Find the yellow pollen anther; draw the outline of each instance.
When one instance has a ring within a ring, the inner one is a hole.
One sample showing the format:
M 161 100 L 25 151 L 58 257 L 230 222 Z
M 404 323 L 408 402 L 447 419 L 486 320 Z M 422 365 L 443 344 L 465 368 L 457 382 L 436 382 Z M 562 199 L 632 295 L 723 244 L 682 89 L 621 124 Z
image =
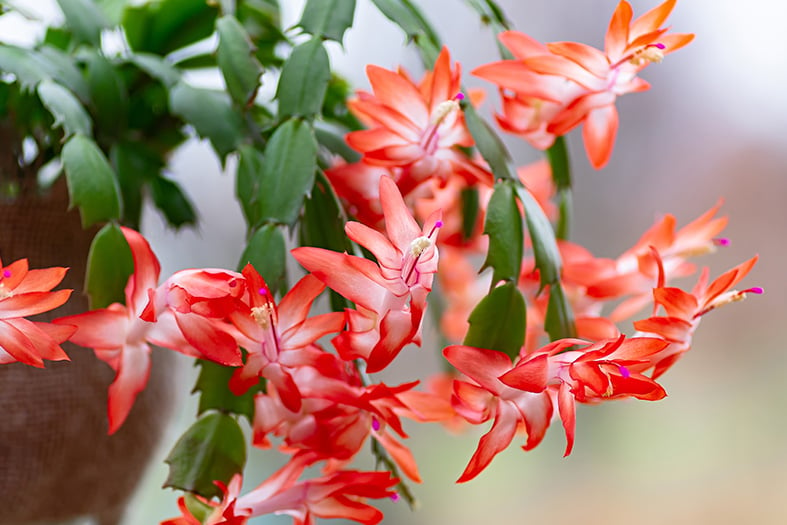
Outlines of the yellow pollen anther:
M 265 304 L 258 307 L 253 307 L 251 310 L 251 314 L 253 318 L 258 325 L 264 329 L 270 328 L 271 324 L 271 320 L 273 312 L 273 308 L 269 304 Z
M 445 101 L 441 103 L 436 107 L 433 115 L 430 121 L 430 125 L 438 125 L 452 112 L 460 109 L 460 105 L 458 101 L 454 99 L 450 99 Z
M 629 61 L 632 65 L 639 66 L 647 62 L 656 63 L 661 63 L 664 58 L 664 54 L 661 49 L 655 46 L 648 46 L 638 51 L 631 57 Z
M 426 237 L 422 236 L 415 239 L 410 243 L 409 250 L 413 257 L 418 257 L 433 243 Z

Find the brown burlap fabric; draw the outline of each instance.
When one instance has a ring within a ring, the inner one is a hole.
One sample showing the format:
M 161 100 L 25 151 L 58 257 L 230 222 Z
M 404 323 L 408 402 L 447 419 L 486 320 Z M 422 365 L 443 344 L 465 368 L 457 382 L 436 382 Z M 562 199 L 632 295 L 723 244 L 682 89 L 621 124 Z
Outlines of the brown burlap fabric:
M 154 349 L 152 372 L 147 388 L 138 398 L 125 424 L 114 436 L 107 436 L 106 391 L 115 374 L 108 366 L 94 357 L 92 350 L 65 344 L 72 362 L 48 363 L 44 370 L 21 364 L 0 365 L 0 525 L 16 525 L 67 520 L 82 516 L 91 516 L 101 525 L 117 525 L 121 520 L 126 504 L 141 476 L 169 416 L 174 362 L 169 351 Z M 68 197 L 62 182 L 46 197 L 24 196 L 11 203 L 0 202 L 0 255 L 5 265 L 20 258 L 27 258 L 31 268 L 66 266 L 71 268 L 61 288 L 74 288 L 70 301 L 49 316 L 54 317 L 85 311 L 88 305 L 82 294 L 86 257 L 93 232 L 83 232 L 77 211 L 65 213 Z

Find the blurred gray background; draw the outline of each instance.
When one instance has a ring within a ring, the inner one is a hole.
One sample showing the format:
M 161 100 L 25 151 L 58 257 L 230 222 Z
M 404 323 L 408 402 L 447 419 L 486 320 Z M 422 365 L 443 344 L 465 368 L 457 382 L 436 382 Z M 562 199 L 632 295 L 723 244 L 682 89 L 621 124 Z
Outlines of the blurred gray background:
M 781 330 L 787 325 L 787 249 L 787 60 L 782 38 L 787 17 L 787 3 L 777 0 L 683 0 L 668 21 L 675 32 L 695 32 L 696 41 L 641 74 L 654 86 L 651 91 L 619 98 L 620 130 L 610 164 L 600 173 L 589 168 L 578 131 L 569 136 L 575 183 L 575 213 L 572 237 L 600 256 L 614 257 L 630 246 L 657 217 L 669 211 L 684 225 L 724 197 L 731 246 L 696 262 L 709 265 L 713 276 L 759 252 L 761 261 L 743 284 L 764 286 L 766 294 L 712 313 L 704 319 L 691 352 L 662 379 L 670 397 L 657 403 L 621 402 L 578 408 L 577 443 L 571 457 L 562 458 L 564 439 L 560 425 L 553 426 L 542 446 L 526 454 L 514 444 L 475 480 L 463 485 L 454 484 L 487 426 L 457 438 L 435 426 L 412 427 L 411 445 L 425 482 L 415 488 L 421 508 L 412 514 L 403 503 L 383 503 L 387 523 L 470 525 L 488 521 L 503 525 L 528 523 L 641 524 L 753 523 L 776 524 L 787 523 L 787 452 L 785 433 L 787 362 Z M 143 228 L 163 263 L 163 275 L 188 266 L 235 267 L 242 249 L 245 226 L 233 202 L 233 178 L 223 173 L 206 145 L 195 140 L 171 158 L 172 176 L 182 182 L 202 214 L 198 230 L 177 233 L 167 230 L 155 212 L 145 214 Z M 502 0 L 515 27 L 542 41 L 573 40 L 600 47 L 615 0 Z M 362 67 L 369 62 L 389 68 L 402 64 L 420 78 L 418 56 L 404 47 L 402 34 L 377 13 L 368 0 L 359 0 L 355 27 L 347 33 L 344 48 L 332 45 L 332 63 L 358 87 L 369 88 Z M 465 73 L 498 57 L 493 36 L 461 0 L 416 0 L 435 24 Z M 128 516 L 128 525 L 154 523 L 177 514 L 175 493 L 160 490 L 167 469 L 156 461 Z M 439 347 L 406 350 L 389 377 L 400 379 L 438 366 Z M 273 452 L 254 452 L 245 487 L 249 490 L 282 462 Z M 188 366 L 184 361 L 182 426 L 194 419 Z M 518 163 L 536 160 L 540 154 L 523 142 L 509 137 L 507 142 Z M 492 86 L 466 75 L 467 85 L 487 87 L 489 95 L 483 109 L 488 113 L 500 104 Z M 283 0 L 287 23 L 296 23 L 303 1 Z M 656 5 L 657 1 L 632 1 L 637 15 Z M 174 427 L 160 453 L 162 459 L 181 430 Z M 290 519 L 273 517 L 253 523 L 290 523 Z M 217 78 L 195 76 L 194 83 L 217 83 Z M 268 85 L 261 96 L 270 96 L 276 81 L 265 77 Z M 57 9 L 42 0 L 41 9 L 58 16 Z M 25 37 L 25 29 L 0 27 L 4 36 L 13 30 Z

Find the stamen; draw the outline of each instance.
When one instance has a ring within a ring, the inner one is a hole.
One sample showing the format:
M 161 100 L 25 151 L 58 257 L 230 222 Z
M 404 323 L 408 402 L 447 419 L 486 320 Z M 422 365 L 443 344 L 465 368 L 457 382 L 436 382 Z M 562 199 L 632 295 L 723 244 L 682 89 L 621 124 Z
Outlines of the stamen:
M 6 269 L 3 272 L 3 277 L 6 278 L 10 278 L 12 274 L 10 270 Z
M 377 418 L 373 416 L 372 419 L 372 427 L 374 431 L 379 431 L 381 427 L 381 425 Z
M 430 124 L 436 127 L 452 112 L 460 109 L 459 103 L 456 99 L 451 99 L 440 103 L 436 108 L 432 117 L 430 121 Z
M 271 324 L 271 320 L 273 312 L 273 307 L 269 304 L 264 304 L 257 307 L 253 307 L 251 310 L 251 315 L 257 324 L 264 329 L 270 328 Z
M 622 58 L 618 61 L 610 66 L 611 69 L 615 69 L 624 63 L 627 62 L 635 66 L 640 66 L 648 62 L 658 63 L 662 62 L 664 55 L 663 50 L 667 48 L 664 44 L 660 43 L 649 44 L 638 50 Z
M 418 258 L 432 243 L 428 237 L 420 236 L 412 241 L 410 244 L 409 249 L 410 254 L 415 258 Z
M 391 501 L 396 502 L 400 500 L 400 496 L 399 494 L 395 492 L 390 497 Z
M 618 365 L 618 368 L 621 375 L 625 378 L 629 378 L 630 376 L 630 372 L 626 367 L 622 365 Z
M 715 301 L 699 312 L 694 315 L 693 318 L 698 318 L 717 308 L 731 303 L 740 301 L 746 298 L 746 295 L 750 293 L 759 295 L 765 293 L 762 287 L 753 287 L 743 290 L 733 290 L 719 296 Z
M 732 243 L 729 239 L 725 238 L 715 238 L 711 240 L 715 245 L 720 246 L 728 246 Z

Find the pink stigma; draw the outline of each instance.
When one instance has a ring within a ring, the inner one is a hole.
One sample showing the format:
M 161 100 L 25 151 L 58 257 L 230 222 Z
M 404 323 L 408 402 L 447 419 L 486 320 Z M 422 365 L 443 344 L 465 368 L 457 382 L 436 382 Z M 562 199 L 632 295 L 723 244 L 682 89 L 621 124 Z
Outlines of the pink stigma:
M 262 287 L 258 290 L 258 294 L 261 295 L 267 295 L 268 291 L 265 287 Z
M 729 239 L 725 238 L 715 238 L 714 240 L 713 238 L 713 243 L 719 246 L 728 246 L 732 243 Z
M 229 287 L 233 288 L 237 286 L 237 282 L 234 280 L 230 281 L 228 282 Z
M 762 294 L 764 293 L 764 289 L 761 287 L 753 287 L 746 290 L 744 291 L 748 293 L 759 294 L 757 295 Z
M 375 416 L 372 419 L 372 427 L 374 431 L 379 431 L 381 427 L 380 423 Z
M 441 228 L 443 225 L 443 221 L 438 221 L 435 223 L 435 227 L 437 228 Z
M 400 497 L 401 496 L 397 493 L 393 493 L 390 497 L 391 500 L 395 502 L 399 501 Z
M 7 278 L 11 277 L 12 274 L 11 274 L 10 270 L 5 269 L 3 272 L 3 277 Z
M 652 46 L 657 48 L 661 50 L 665 49 L 666 47 L 664 44 L 660 43 L 655 43 L 657 44 L 653 44 Z
M 465 97 L 465 95 L 463 93 L 459 92 L 454 97 L 453 96 L 454 100 L 460 101 L 464 99 Z
M 628 369 L 624 366 L 620 365 L 618 365 L 619 370 L 621 374 L 624 378 L 628 378 L 630 377 L 630 373 Z

